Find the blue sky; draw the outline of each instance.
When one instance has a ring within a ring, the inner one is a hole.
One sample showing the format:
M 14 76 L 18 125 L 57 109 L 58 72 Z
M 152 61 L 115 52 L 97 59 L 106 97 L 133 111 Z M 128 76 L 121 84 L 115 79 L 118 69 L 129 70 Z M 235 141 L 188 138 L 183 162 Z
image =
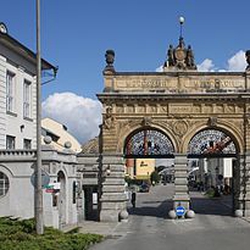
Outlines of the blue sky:
M 82 97 L 82 100 L 96 100 L 96 93 L 103 91 L 103 82 L 102 71 L 105 66 L 105 50 L 114 49 L 116 53 L 115 65 L 116 71 L 154 71 L 164 62 L 169 44 L 177 45 L 179 33 L 179 26 L 178 19 L 181 15 L 185 17 L 185 21 L 183 29 L 183 34 L 186 44 L 191 44 L 195 54 L 196 63 L 201 64 L 206 59 L 211 59 L 214 69 L 227 69 L 228 60 L 238 52 L 250 49 L 249 15 L 250 1 L 244 0 L 233 1 L 219 0 L 202 1 L 186 0 L 128 0 L 124 1 L 114 0 L 99 1 L 95 0 L 41 0 L 41 17 L 42 57 L 59 67 L 57 80 L 42 87 L 44 101 L 51 95 L 58 93 L 72 92 L 77 97 Z M 10 35 L 31 49 L 35 51 L 36 38 L 35 33 L 35 0 L 1 0 L 1 21 L 7 25 Z M 96 120 L 100 122 L 100 117 Z

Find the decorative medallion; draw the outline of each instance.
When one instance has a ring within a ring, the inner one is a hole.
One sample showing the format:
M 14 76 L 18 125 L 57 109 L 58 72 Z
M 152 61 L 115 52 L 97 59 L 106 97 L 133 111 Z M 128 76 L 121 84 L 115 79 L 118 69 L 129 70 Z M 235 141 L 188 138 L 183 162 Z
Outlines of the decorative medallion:
M 173 131 L 176 135 L 183 136 L 188 130 L 188 124 L 184 121 L 178 121 L 174 123 L 173 126 Z
M 184 49 L 179 47 L 175 49 L 175 56 L 177 61 L 183 61 L 186 57 L 186 53 Z

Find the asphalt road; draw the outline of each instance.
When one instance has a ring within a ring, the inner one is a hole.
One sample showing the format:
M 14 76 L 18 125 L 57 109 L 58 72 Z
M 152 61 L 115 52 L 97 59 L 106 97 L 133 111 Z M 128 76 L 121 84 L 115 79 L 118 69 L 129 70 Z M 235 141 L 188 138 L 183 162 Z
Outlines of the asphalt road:
M 242 219 L 231 216 L 230 197 L 212 199 L 208 199 L 198 192 L 191 192 L 192 204 L 192 209 L 197 212 L 195 219 L 185 219 L 171 220 L 166 217 L 172 206 L 173 186 L 169 184 L 165 186 L 157 186 L 152 188 L 149 193 L 137 193 L 137 204 L 136 208 L 129 208 L 130 215 L 128 223 L 121 223 L 115 228 L 113 236 L 108 238 L 101 243 L 93 246 L 90 250 L 162 250 L 160 249 L 169 250 L 218 250 L 250 250 L 250 223 Z

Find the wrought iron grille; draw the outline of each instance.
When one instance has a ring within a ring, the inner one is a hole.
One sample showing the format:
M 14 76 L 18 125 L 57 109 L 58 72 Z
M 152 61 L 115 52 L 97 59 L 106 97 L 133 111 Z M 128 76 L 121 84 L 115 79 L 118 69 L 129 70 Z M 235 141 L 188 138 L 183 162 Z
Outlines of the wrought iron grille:
M 210 130 L 205 130 L 200 132 L 193 137 L 189 144 L 188 150 L 188 154 L 193 155 L 214 155 L 223 154 L 221 155 L 230 154 L 236 154 L 236 149 L 235 145 L 233 141 L 228 135 L 221 131 L 213 129 L 208 129 Z
M 171 155 L 174 153 L 174 149 L 172 144 L 168 137 L 162 133 L 156 130 L 152 130 L 148 129 L 146 130 L 142 130 L 138 132 L 131 137 L 129 139 L 126 144 L 125 151 L 125 155 L 128 156 L 164 156 Z

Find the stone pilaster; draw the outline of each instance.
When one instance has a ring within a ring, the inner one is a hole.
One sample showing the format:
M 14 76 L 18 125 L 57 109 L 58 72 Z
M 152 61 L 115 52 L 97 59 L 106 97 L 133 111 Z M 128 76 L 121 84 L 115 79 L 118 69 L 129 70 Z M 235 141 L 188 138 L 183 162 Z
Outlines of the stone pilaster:
M 240 190 L 239 199 L 238 205 L 239 203 L 239 209 L 243 211 L 243 216 L 248 217 L 250 217 L 250 152 L 248 153 L 246 153 L 244 157 L 240 159 Z
M 121 212 L 126 211 L 127 197 L 125 191 L 125 182 L 124 178 L 125 174 L 124 162 L 122 155 L 113 153 L 115 154 L 104 154 L 102 157 L 102 193 L 100 201 L 101 201 L 100 221 L 119 221 Z
M 188 180 L 187 157 L 185 154 L 175 154 L 174 170 L 175 174 L 175 193 L 173 198 L 174 202 L 174 208 L 175 208 L 180 205 L 185 207 L 187 211 L 188 209 L 189 211 L 190 196 L 189 198 L 188 189 Z
M 243 205 L 242 200 L 241 202 L 243 196 L 244 190 L 243 175 L 245 163 L 245 157 L 243 156 L 238 156 L 236 160 L 234 161 L 233 162 L 233 181 L 232 185 L 233 185 L 232 189 L 233 201 L 233 208 L 234 212 L 237 210 L 241 210 L 243 209 Z

